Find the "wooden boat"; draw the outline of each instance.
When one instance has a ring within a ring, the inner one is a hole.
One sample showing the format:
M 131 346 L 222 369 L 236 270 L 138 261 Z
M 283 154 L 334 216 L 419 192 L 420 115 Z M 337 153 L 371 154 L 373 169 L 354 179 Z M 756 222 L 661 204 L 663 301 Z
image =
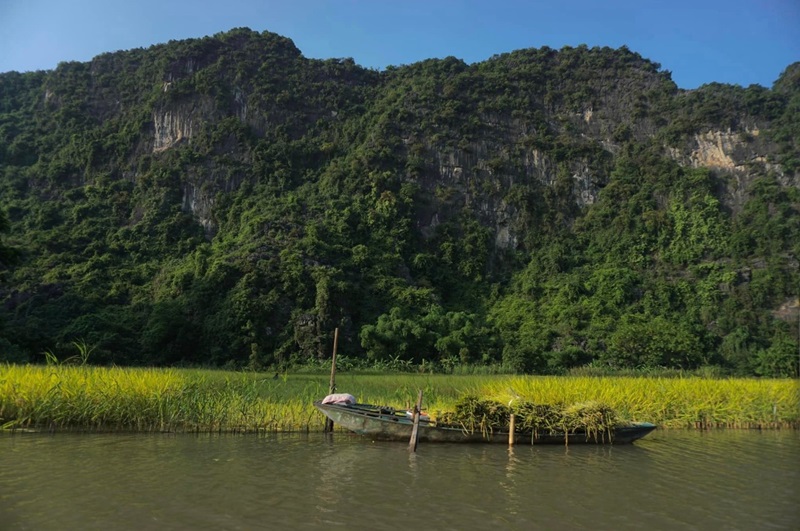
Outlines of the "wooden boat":
M 409 442 L 413 427 L 413 421 L 405 410 L 397 411 L 393 408 L 366 404 L 327 404 L 317 401 L 313 405 L 335 424 L 361 435 L 367 436 L 375 440 L 400 441 Z M 515 433 L 515 444 L 578 444 L 582 443 L 609 444 L 623 444 L 630 443 L 645 436 L 656 428 L 654 424 L 642 422 L 618 427 L 609 432 L 591 433 L 580 431 L 565 433 L 542 432 L 534 433 Z M 485 433 L 479 431 L 471 432 L 457 426 L 439 425 L 428 419 L 421 419 L 418 428 L 418 440 L 422 442 L 498 442 L 508 444 L 509 437 L 507 431 L 496 431 Z

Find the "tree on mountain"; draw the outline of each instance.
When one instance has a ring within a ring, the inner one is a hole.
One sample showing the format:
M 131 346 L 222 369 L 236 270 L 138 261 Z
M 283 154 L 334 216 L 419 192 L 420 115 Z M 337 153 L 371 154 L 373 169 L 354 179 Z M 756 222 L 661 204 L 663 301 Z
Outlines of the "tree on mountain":
M 19 254 L 18 250 L 12 247 L 7 246 L 3 243 L 2 234 L 8 232 L 10 228 L 10 223 L 4 211 L 0 210 L 0 271 L 8 268 L 18 261 Z

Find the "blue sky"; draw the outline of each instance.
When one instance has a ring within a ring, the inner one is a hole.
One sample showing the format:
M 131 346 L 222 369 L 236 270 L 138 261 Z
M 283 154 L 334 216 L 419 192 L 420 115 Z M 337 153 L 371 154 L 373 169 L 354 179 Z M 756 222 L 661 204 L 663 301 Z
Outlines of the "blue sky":
M 311 58 L 352 57 L 359 65 L 380 69 L 435 57 L 455 56 L 470 63 L 485 60 L 494 54 L 547 45 L 553 48 L 583 44 L 616 47 L 624 45 L 668 69 L 680 88 L 693 88 L 712 81 L 770 87 L 787 65 L 800 59 L 800 0 L 526 0 L 286 0 L 282 1 L 264 0 L 0 0 L 0 72 L 52 69 L 61 61 L 86 61 L 103 52 L 142 47 L 173 40 L 210 35 L 236 27 L 271 31 L 291 38 L 304 55 Z

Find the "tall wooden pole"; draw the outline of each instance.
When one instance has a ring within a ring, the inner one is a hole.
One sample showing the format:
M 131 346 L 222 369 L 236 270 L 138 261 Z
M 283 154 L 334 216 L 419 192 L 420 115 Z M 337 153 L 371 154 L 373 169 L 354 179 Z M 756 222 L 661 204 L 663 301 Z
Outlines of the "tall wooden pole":
M 329 394 L 333 394 L 336 390 L 335 379 L 336 366 L 336 362 L 338 339 L 338 328 L 339 327 L 335 328 L 334 337 L 331 372 L 329 390 Z M 334 424 L 332 419 L 327 419 L 325 425 L 324 432 L 332 432 Z
M 421 407 L 423 395 L 423 391 L 419 390 L 417 402 L 415 405 L 413 413 L 413 425 L 411 438 L 409 444 L 409 451 L 416 452 L 417 445 L 418 441 L 418 430 L 420 418 Z

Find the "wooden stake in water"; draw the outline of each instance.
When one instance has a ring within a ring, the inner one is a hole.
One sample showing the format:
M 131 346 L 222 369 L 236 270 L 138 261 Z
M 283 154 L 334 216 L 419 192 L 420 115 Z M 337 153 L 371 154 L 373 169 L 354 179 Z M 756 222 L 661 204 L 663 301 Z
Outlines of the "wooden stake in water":
M 336 362 L 338 339 L 338 328 L 339 327 L 335 328 L 334 337 L 331 372 L 329 390 L 329 394 L 335 393 L 336 389 L 335 382 Z M 324 432 L 332 432 L 334 424 L 332 419 L 327 419 L 325 425 Z
M 511 412 L 509 422 L 509 447 L 513 447 L 515 440 L 515 414 Z M 519 399 L 520 397 L 513 389 L 509 388 L 509 391 L 513 397 L 508 404 L 510 410 L 513 401 Z
M 409 445 L 409 451 L 416 452 L 417 445 L 418 441 L 418 429 L 419 425 L 421 408 L 423 396 L 423 392 L 421 389 L 418 394 L 418 398 L 414 408 L 413 415 L 413 425 L 411 437 Z

